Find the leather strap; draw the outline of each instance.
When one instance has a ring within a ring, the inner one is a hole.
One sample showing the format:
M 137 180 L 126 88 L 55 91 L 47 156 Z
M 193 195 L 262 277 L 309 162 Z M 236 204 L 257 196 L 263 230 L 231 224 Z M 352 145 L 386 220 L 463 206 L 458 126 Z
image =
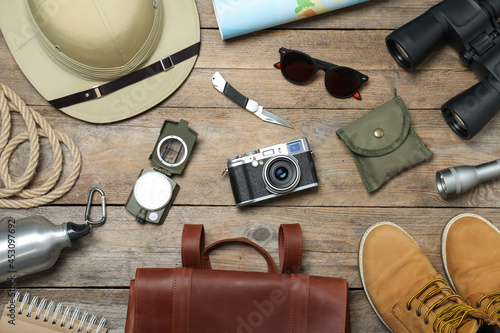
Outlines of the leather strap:
M 50 104 L 59 109 L 86 101 L 98 99 L 138 82 L 157 74 L 168 70 L 172 68 L 176 65 L 198 54 L 199 54 L 200 42 L 199 42 L 169 56 L 167 56 L 152 64 L 122 77 L 102 85 L 96 86 L 88 90 L 82 91 L 56 99 L 49 101 Z
M 203 224 L 185 224 L 183 229 L 181 247 L 182 266 L 187 268 L 200 269 L 202 268 L 201 254 L 205 247 L 204 228 Z
M 300 224 L 281 224 L 279 231 L 279 256 L 281 273 L 286 274 L 300 274 L 302 257 L 302 232 Z
M 190 333 L 190 323 L 191 291 L 192 269 L 174 268 L 174 282 L 172 300 L 172 333 Z
M 212 269 L 209 257 L 209 253 L 213 250 L 223 245 L 231 243 L 244 243 L 252 246 L 263 256 L 267 263 L 269 273 L 278 273 L 277 267 L 269 253 L 263 249 L 263 248 L 246 238 L 239 237 L 239 238 L 226 239 L 215 242 L 210 245 L 203 251 L 202 260 L 202 265 L 203 269 Z
M 310 279 L 308 275 L 301 275 L 291 274 L 290 299 L 290 326 L 289 333 L 307 333 L 308 323 L 308 313 L 309 285 Z

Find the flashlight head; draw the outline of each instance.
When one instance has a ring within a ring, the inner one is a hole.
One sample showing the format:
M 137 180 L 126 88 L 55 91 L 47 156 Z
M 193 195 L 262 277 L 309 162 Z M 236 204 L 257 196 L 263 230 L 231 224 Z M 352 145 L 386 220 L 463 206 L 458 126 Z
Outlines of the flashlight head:
M 451 171 L 450 169 L 447 169 L 436 172 L 436 182 L 439 192 L 443 198 L 447 198 L 448 196 L 457 194 L 456 181 L 455 177 Z
M 453 167 L 446 169 L 441 170 L 436 173 L 436 183 L 439 191 L 442 197 L 445 198 L 462 193 L 472 188 L 477 185 L 480 181 L 477 174 L 475 166 L 459 166 L 457 167 Z

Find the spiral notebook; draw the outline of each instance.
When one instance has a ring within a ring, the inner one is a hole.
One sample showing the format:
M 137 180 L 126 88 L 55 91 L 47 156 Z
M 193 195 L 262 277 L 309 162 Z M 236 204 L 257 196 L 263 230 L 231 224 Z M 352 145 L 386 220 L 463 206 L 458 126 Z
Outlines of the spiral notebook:
M 108 329 L 104 327 L 107 318 L 103 317 L 97 324 L 97 315 L 91 315 L 87 312 L 81 312 L 80 309 L 69 307 L 64 307 L 62 303 L 57 303 L 43 299 L 39 300 L 36 296 L 30 300 L 29 293 L 25 294 L 22 300 L 20 300 L 20 293 L 16 293 L 14 299 L 6 305 L 0 320 L 0 333 L 50 333 L 54 332 L 71 333 L 106 333 Z

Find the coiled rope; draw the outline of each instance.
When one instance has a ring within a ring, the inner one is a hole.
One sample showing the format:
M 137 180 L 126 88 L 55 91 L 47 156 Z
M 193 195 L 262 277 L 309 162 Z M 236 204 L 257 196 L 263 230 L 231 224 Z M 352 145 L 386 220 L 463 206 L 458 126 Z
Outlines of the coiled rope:
M 30 208 L 49 203 L 61 197 L 71 189 L 79 176 L 81 167 L 81 153 L 71 138 L 65 134 L 53 129 L 47 121 L 38 113 L 31 108 L 27 107 L 23 100 L 12 90 L 0 82 L 0 115 L 1 119 L 0 140 L 0 176 L 4 186 L 0 191 L 0 208 Z M 54 158 L 52 173 L 43 185 L 32 189 L 27 188 L 35 175 L 39 160 L 40 152 L 39 139 L 46 136 L 51 146 Z M 11 177 L 9 170 L 10 157 L 17 147 L 28 140 L 30 141 L 30 152 L 28 164 L 23 175 L 14 182 Z M 60 186 L 54 187 L 60 178 L 63 167 L 63 156 L 61 143 L 67 146 L 72 157 L 72 170 Z M 11 139 L 11 111 L 20 113 L 26 123 L 27 131 L 18 135 Z

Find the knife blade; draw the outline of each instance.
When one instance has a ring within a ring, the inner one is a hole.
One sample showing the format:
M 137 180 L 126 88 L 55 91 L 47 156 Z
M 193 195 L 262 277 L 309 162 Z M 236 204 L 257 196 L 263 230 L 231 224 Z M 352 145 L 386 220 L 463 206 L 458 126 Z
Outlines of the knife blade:
M 216 89 L 237 104 L 248 111 L 252 113 L 264 121 L 288 127 L 293 128 L 289 123 L 280 117 L 266 110 L 255 101 L 246 97 L 240 93 L 229 84 L 222 76 L 218 71 L 212 76 L 212 82 L 215 88 Z

